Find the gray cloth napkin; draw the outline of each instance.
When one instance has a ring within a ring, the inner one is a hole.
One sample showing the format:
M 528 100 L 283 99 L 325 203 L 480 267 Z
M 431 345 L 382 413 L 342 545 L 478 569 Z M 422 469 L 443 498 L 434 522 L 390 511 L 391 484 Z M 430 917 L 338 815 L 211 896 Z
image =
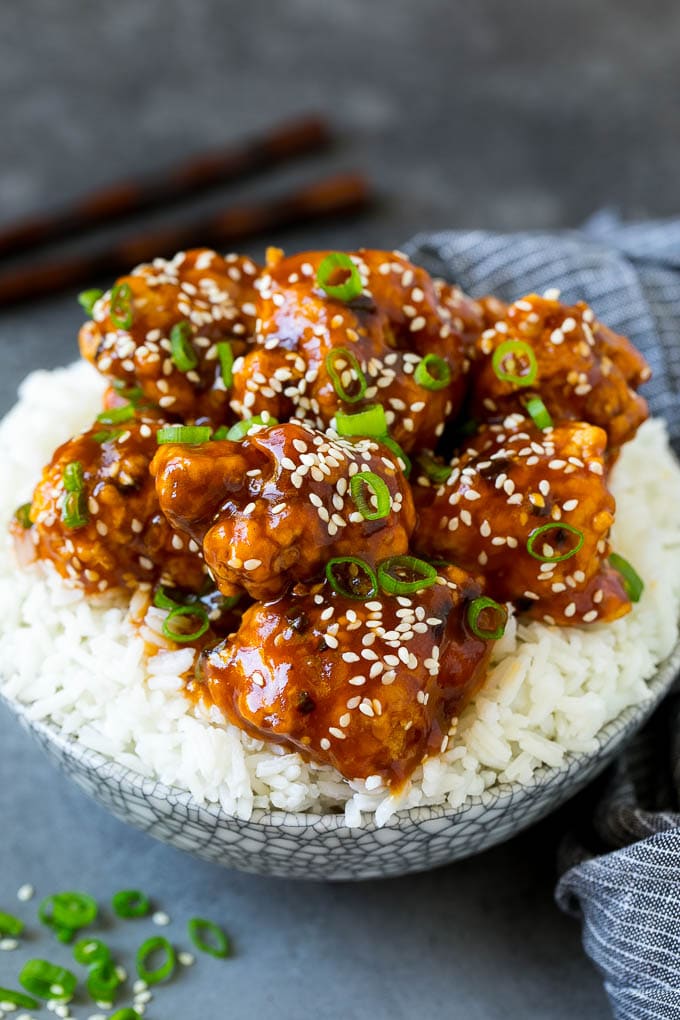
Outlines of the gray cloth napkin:
M 584 947 L 601 972 L 616 1020 L 680 1020 L 680 694 L 673 694 L 620 758 L 587 827 L 565 838 L 562 850 L 564 872 L 555 891 L 559 906 L 582 919 Z M 475 297 L 491 292 L 506 300 L 558 286 L 566 303 L 584 298 L 607 325 L 628 336 L 645 355 L 655 374 L 644 390 L 653 414 L 666 418 L 675 450 L 680 452 L 680 219 L 624 225 L 610 212 L 597 213 L 580 231 L 501 234 L 479 231 L 450 231 L 416 236 L 404 250 L 431 273 L 454 281 Z

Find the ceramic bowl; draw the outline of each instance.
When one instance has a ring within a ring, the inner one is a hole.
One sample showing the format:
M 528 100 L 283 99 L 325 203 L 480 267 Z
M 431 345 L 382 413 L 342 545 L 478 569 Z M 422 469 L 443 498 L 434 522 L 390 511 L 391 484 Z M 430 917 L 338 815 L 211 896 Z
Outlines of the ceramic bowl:
M 245 871 L 284 877 L 323 880 L 355 880 L 393 876 L 426 870 L 478 853 L 515 835 L 571 798 L 610 763 L 623 744 L 645 721 L 671 685 L 680 667 L 680 642 L 649 683 L 650 697 L 644 704 L 628 708 L 599 732 L 594 752 L 567 754 L 561 766 L 538 769 L 529 785 L 519 783 L 496 785 L 455 810 L 444 807 L 422 807 L 399 812 L 383 828 L 348 829 L 341 814 L 296 814 L 256 810 L 248 822 L 232 817 L 219 808 L 199 805 L 189 793 L 146 778 L 61 734 L 56 726 L 29 720 L 23 705 L 4 701 L 57 765 L 85 791 L 122 820 L 175 847 L 215 863 Z

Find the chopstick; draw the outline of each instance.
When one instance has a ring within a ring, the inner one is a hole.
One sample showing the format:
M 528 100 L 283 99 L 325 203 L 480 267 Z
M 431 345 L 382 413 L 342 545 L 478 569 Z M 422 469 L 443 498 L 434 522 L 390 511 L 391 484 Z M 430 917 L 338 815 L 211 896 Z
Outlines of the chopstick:
M 366 179 L 357 172 L 332 176 L 276 197 L 234 206 L 200 221 L 184 225 L 166 227 L 134 235 L 92 253 L 64 258 L 51 257 L 24 267 L 6 270 L 0 274 L 0 306 L 63 290 L 105 275 L 115 276 L 129 272 L 132 267 L 195 245 L 217 247 L 236 243 L 282 228 L 360 211 L 371 202 L 372 192 Z
M 329 125 L 321 117 L 310 115 L 291 120 L 251 138 L 192 158 L 179 165 L 141 179 L 124 181 L 95 190 L 69 206 L 33 217 L 0 230 L 0 257 L 14 254 L 85 231 L 112 220 L 149 210 L 229 181 L 241 180 L 260 171 L 266 170 L 295 157 L 322 150 L 330 143 L 332 136 Z

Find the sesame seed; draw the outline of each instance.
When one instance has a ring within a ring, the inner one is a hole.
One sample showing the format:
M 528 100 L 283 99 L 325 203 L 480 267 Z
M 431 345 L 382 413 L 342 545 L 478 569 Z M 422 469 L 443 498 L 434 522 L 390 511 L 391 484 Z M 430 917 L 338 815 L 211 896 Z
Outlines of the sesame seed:
M 252 558 L 245 561 L 243 565 L 244 569 L 249 571 L 255 570 L 261 566 L 262 561 L 260 559 Z

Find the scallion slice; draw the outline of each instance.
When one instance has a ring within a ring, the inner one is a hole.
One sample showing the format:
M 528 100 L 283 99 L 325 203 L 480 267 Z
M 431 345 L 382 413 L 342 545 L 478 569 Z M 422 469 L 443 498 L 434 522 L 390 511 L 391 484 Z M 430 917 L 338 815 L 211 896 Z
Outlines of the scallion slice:
M 432 454 L 423 451 L 418 458 L 418 464 L 421 469 L 428 479 L 438 485 L 444 484 L 450 476 L 453 469 L 450 465 L 440 463 Z
M 348 437 L 358 436 L 380 438 L 386 435 L 388 430 L 384 407 L 380 404 L 374 404 L 354 413 L 349 413 L 338 410 L 335 415 L 337 435 Z
M 64 487 L 67 492 L 81 492 L 84 486 L 84 478 L 82 464 L 78 461 L 72 461 L 65 465 L 63 473 L 63 481 Z
M 123 398 L 135 406 L 143 399 L 144 393 L 141 387 L 137 386 L 129 386 L 124 380 L 116 379 L 112 383 L 114 390 Z
M 132 299 L 132 290 L 128 283 L 117 285 L 112 289 L 110 303 L 110 318 L 114 325 L 123 330 L 128 330 L 132 327 L 134 317 Z
M 401 555 L 387 558 L 377 565 L 377 574 L 379 586 L 387 593 L 396 595 L 412 593 L 431 586 L 436 582 L 437 570 L 430 564 L 425 561 L 409 555 Z
M 325 257 L 320 264 L 317 273 L 316 282 L 328 296 L 344 302 L 348 302 L 360 296 L 362 292 L 362 283 L 358 268 L 347 254 L 339 252 L 333 252 Z M 333 283 L 333 280 L 339 278 L 341 282 Z
M 211 436 L 211 429 L 207 426 L 198 426 L 171 425 L 160 428 L 156 434 L 157 445 L 174 444 L 199 445 L 210 440 Z
M 120 424 L 134 418 L 135 412 L 133 405 L 130 403 L 117 407 L 106 409 L 98 414 L 96 420 L 104 424 L 111 425 Z
M 354 403 L 362 399 L 367 389 L 367 380 L 354 353 L 345 348 L 335 348 L 326 355 L 325 365 L 337 396 L 343 401 L 349 403 Z M 353 390 L 348 389 L 354 383 Z
M 115 1011 L 109 1018 L 109 1020 L 142 1020 L 141 1015 L 134 1009 L 130 1007 L 126 1007 Z
M 117 992 L 122 982 L 113 959 L 108 959 L 91 966 L 87 980 L 87 990 L 95 1002 L 101 1002 L 114 1003 Z
M 75 529 L 85 526 L 89 520 L 89 514 L 87 504 L 87 500 L 84 491 L 80 490 L 81 491 L 65 492 L 61 507 L 62 519 L 66 527 L 70 529 Z
M 553 421 L 542 399 L 536 395 L 532 395 L 526 401 L 525 406 L 527 411 L 537 428 L 542 429 L 553 428 Z
M 231 343 L 227 341 L 217 343 L 216 347 L 219 359 L 221 376 L 226 389 L 231 389 L 233 382 L 233 368 L 234 358 Z
M 185 320 L 174 325 L 170 331 L 171 360 L 180 371 L 185 373 L 195 368 L 198 364 L 198 356 L 191 342 L 192 332 L 190 323 Z
M 41 959 L 31 959 L 24 966 L 19 975 L 19 982 L 29 993 L 43 999 L 65 1002 L 69 1001 L 72 997 L 77 985 L 77 978 L 72 972 L 62 967 Z
M 442 389 L 449 385 L 452 376 L 451 369 L 447 361 L 434 353 L 427 353 L 417 365 L 414 374 L 415 381 L 425 389 L 433 391 Z
M 225 425 L 218 427 L 212 435 L 212 441 L 221 441 L 227 439 L 229 431 L 229 427 Z
M 150 985 L 159 983 L 171 976 L 175 969 L 176 961 L 174 948 L 168 940 L 160 936 L 150 938 L 143 943 L 138 950 L 136 956 L 137 971 L 140 979 Z M 162 952 L 165 957 L 161 965 L 153 969 L 148 969 L 147 964 L 153 954 Z
M 0 936 L 13 938 L 21 935 L 25 927 L 22 920 L 11 914 L 0 911 Z
M 124 430 L 102 430 L 92 435 L 91 439 L 99 444 L 103 444 L 107 442 L 114 442 L 126 433 Z
M 218 958 L 227 958 L 230 954 L 230 945 L 228 937 L 218 925 L 211 921 L 201 918 L 193 918 L 188 923 L 188 931 L 192 942 L 198 950 Z
M 479 638 L 485 640 L 499 640 L 504 634 L 507 621 L 507 610 L 500 604 L 487 596 L 480 596 L 468 604 L 467 611 L 467 621 L 471 631 Z M 495 626 L 485 627 L 480 624 L 480 616 L 493 612 Z
M 579 529 L 565 522 L 551 522 L 535 529 L 530 533 L 526 547 L 530 555 L 538 561 L 546 563 L 557 563 L 562 562 L 572 557 L 579 552 L 585 542 L 584 533 Z M 538 553 L 535 549 L 536 543 L 541 537 L 552 531 L 556 532 L 555 539 L 560 545 L 564 540 L 564 534 L 568 533 L 576 536 L 576 541 L 572 548 L 562 554 L 554 554 L 553 546 L 548 544 L 549 552 Z
M 248 419 L 244 419 L 234 424 L 226 433 L 226 439 L 233 441 L 240 441 L 248 435 L 254 426 L 273 426 L 279 424 L 278 419 L 268 414 L 266 421 L 262 415 L 256 415 Z
M 39 1009 L 40 1005 L 37 1000 L 23 993 L 6 988 L 0 986 L 0 1003 L 7 1003 L 20 1008 L 35 1010 Z
M 609 557 L 609 562 L 612 567 L 621 574 L 626 592 L 630 600 L 635 603 L 639 601 L 644 589 L 644 582 L 630 563 L 623 557 L 616 553 L 611 553 Z
M 95 304 L 102 296 L 104 292 L 100 289 L 92 288 L 79 293 L 77 299 L 79 303 L 88 316 L 92 316 Z
M 80 892 L 69 892 L 59 892 L 48 898 L 51 902 L 53 919 L 58 925 L 75 930 L 89 925 L 96 919 L 98 911 L 97 903 L 90 895 Z
M 147 916 L 151 908 L 150 900 L 144 893 L 138 890 L 123 890 L 116 893 L 112 899 L 113 910 L 119 917 L 128 919 Z M 154 604 L 162 608 L 174 609 L 179 605 L 165 595 L 161 586 L 157 591 L 154 600 Z M 163 603 L 159 599 L 162 595 Z
M 500 381 L 508 382 L 521 387 L 532 385 L 535 381 L 538 373 L 538 366 L 535 354 L 531 346 L 525 341 L 512 339 L 503 342 L 495 350 L 492 359 L 492 365 L 494 373 Z M 527 369 L 521 372 L 523 366 Z
M 357 509 L 366 520 L 371 521 L 383 519 L 389 515 L 392 506 L 389 488 L 383 479 L 372 471 L 365 471 L 355 474 L 350 480 L 350 493 Z M 369 495 L 364 492 L 367 488 Z
M 170 640 L 176 643 L 188 643 L 198 640 L 209 629 L 210 623 L 208 613 L 202 605 L 198 604 L 177 606 L 169 612 L 162 625 L 162 633 Z M 196 629 L 189 633 L 175 630 L 171 626 L 172 621 L 178 617 L 195 617 L 200 623 Z
M 108 946 L 101 940 L 94 938 L 84 938 L 77 941 L 73 948 L 73 956 L 77 963 L 87 966 L 91 966 L 106 963 L 111 959 L 111 953 Z
M 30 516 L 32 505 L 31 503 L 24 503 L 15 510 L 14 516 L 15 518 L 23 529 L 27 530 L 32 527 L 32 522 Z
M 410 476 L 412 466 L 409 458 L 398 443 L 388 434 L 378 437 L 380 443 L 388 447 L 391 451 L 401 462 L 403 472 L 407 478 Z
M 337 594 L 358 601 L 364 601 L 378 594 L 378 583 L 376 574 L 372 567 L 365 561 L 356 557 L 346 556 L 333 558 L 327 562 L 325 569 L 327 579 L 333 591 Z

